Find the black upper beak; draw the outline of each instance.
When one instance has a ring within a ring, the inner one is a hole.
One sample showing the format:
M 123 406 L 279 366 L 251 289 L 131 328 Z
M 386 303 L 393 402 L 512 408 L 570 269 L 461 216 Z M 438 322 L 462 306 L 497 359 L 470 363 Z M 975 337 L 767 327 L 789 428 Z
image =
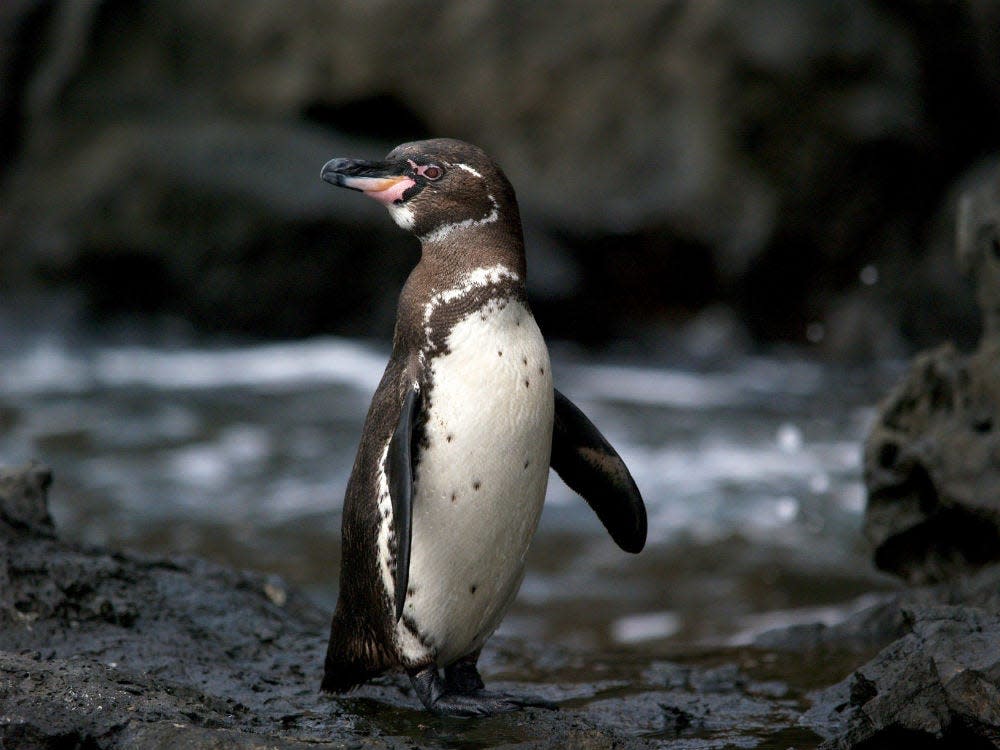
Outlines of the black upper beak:
M 321 179 L 327 182 L 335 185 L 339 184 L 339 180 L 355 162 L 349 159 L 339 158 L 335 158 L 327 162 L 323 167 L 321 171 Z
M 321 170 L 321 179 L 331 184 L 363 192 L 381 202 L 388 203 L 400 201 L 403 193 L 416 184 L 407 164 L 335 158 L 327 162 Z
M 375 179 L 398 179 L 404 177 L 400 170 L 385 162 L 381 162 L 341 158 L 333 158 L 323 166 L 321 173 L 321 179 L 332 184 L 362 191 L 370 188 L 363 186 L 365 182 Z

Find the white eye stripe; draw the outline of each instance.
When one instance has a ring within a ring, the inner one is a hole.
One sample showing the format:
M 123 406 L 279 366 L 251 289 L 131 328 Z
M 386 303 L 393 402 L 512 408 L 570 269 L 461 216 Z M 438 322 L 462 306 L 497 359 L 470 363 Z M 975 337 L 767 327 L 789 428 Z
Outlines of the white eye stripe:
M 472 167 L 466 164 L 462 163 L 456 163 L 455 166 L 481 179 L 483 178 L 482 174 Z

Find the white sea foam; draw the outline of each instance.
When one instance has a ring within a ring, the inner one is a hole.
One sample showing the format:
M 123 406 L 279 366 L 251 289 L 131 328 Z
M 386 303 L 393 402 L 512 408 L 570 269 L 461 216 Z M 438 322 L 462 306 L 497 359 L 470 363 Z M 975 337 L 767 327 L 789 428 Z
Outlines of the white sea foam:
M 611 630 L 612 638 L 617 642 L 623 644 L 635 644 L 650 640 L 665 639 L 675 634 L 681 629 L 682 623 L 681 619 L 676 613 L 665 611 L 630 615 L 619 618 L 612 623 Z
M 718 372 L 701 372 L 649 366 L 603 364 L 558 365 L 557 376 L 562 376 L 567 384 L 561 388 L 570 396 L 570 387 L 575 398 L 602 399 L 639 405 L 654 405 L 692 409 L 745 404 L 749 398 L 776 393 L 798 396 L 807 396 L 815 393 L 822 385 L 822 370 L 815 364 L 804 362 L 785 362 L 759 358 L 746 360 L 738 370 Z
M 162 503 L 176 502 L 211 518 L 238 518 L 248 512 L 275 522 L 333 509 L 341 499 L 368 398 L 378 382 L 388 355 L 386 348 L 353 340 L 321 338 L 299 342 L 175 350 L 114 346 L 95 347 L 83 353 L 42 342 L 22 355 L 0 358 L 0 402 L 21 406 L 22 417 L 0 436 L 0 451 L 11 461 L 38 455 L 38 436 L 81 436 L 80 478 L 129 503 L 148 498 L 150 512 L 170 512 Z M 651 543 L 682 533 L 709 540 L 734 532 L 764 538 L 788 534 L 785 530 L 828 523 L 831 516 L 857 519 L 864 507 L 859 444 L 872 415 L 864 405 L 835 415 L 842 424 L 824 429 L 804 407 L 829 387 L 821 368 L 809 363 L 749 358 L 729 371 L 697 372 L 648 366 L 559 362 L 552 363 L 558 387 L 588 414 L 621 454 L 647 500 Z M 551 481 L 547 502 L 555 510 L 580 516 L 581 531 L 603 532 L 584 504 L 559 481 Z M 249 407 L 244 412 L 218 407 L 215 388 Z M 468 278 L 468 286 L 487 282 L 506 269 L 484 269 Z M 345 399 L 319 395 L 319 388 L 352 395 Z M 118 392 L 140 392 L 125 400 Z
M 320 338 L 302 342 L 256 345 L 240 347 L 167 350 L 138 347 L 102 347 L 82 355 L 50 344 L 40 344 L 24 355 L 0 360 L 0 395 L 38 395 L 48 393 L 77 393 L 100 388 L 143 387 L 159 390 L 190 390 L 220 388 L 274 388 L 299 387 L 312 384 L 342 384 L 370 392 L 378 384 L 388 353 L 359 342 L 333 338 Z

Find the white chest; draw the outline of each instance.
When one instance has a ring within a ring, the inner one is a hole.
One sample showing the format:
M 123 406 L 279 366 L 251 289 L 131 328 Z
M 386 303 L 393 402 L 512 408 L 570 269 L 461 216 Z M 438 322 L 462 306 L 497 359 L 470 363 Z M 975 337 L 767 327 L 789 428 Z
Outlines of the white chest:
M 477 648 L 496 628 L 517 592 L 523 573 L 525 557 L 540 516 L 548 478 L 553 416 L 553 389 L 547 349 L 534 319 L 520 301 L 496 300 L 454 325 L 447 339 L 447 353 L 430 359 L 431 388 L 425 396 L 427 447 L 421 451 L 416 473 L 409 587 L 403 618 L 411 625 L 401 624 L 397 634 L 404 659 L 418 660 L 429 655 L 443 665 Z M 411 633 L 414 625 L 421 638 Z

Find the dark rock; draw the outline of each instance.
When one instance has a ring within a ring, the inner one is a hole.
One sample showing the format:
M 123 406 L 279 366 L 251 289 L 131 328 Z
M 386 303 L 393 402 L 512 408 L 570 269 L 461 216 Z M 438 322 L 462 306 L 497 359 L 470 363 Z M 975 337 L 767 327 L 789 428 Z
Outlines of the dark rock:
M 760 644 L 775 647 L 783 642 L 812 649 L 854 642 L 858 632 L 872 645 L 899 636 L 847 679 L 815 696 L 814 707 L 803 716 L 802 723 L 828 739 L 823 748 L 930 747 L 1000 748 L 1000 565 L 989 565 L 1000 559 L 1000 377 L 1000 236 L 1000 172 L 993 165 L 959 200 L 958 253 L 963 267 L 974 277 L 985 330 L 977 352 L 962 356 L 949 344 L 917 356 L 906 379 L 885 400 L 865 446 L 865 475 L 869 496 L 864 529 L 875 546 L 875 564 L 912 582 L 945 581 L 949 583 L 887 595 L 881 603 L 835 628 L 815 628 L 808 632 L 767 634 Z
M 1000 692 L 1000 565 L 989 566 L 975 575 L 942 584 L 907 589 L 882 595 L 881 600 L 836 626 L 799 626 L 768 632 L 755 641 L 755 647 L 794 653 L 819 666 L 847 650 L 873 657 L 837 684 L 811 694 L 813 706 L 801 716 L 800 725 L 827 739 L 824 748 L 935 747 L 988 747 L 1000 737 L 1000 717 L 994 697 Z
M 12 243 L 33 260 L 36 272 L 57 283 L 70 281 L 94 311 L 110 315 L 138 311 L 179 313 L 199 326 L 271 334 L 299 335 L 318 330 L 346 332 L 378 320 L 384 333 L 390 331 L 396 302 L 382 290 L 401 286 L 416 253 L 415 241 L 395 230 L 389 221 L 365 225 L 364 202 L 333 201 L 318 176 L 318 167 L 333 153 L 358 152 L 359 145 L 304 125 L 249 124 L 236 120 L 176 117 L 168 124 L 119 122 L 43 168 L 16 173 L 11 179 L 9 213 L 0 219 L 0 244 Z
M 912 582 L 938 581 L 1000 559 L 1000 429 L 1000 381 L 997 377 L 998 354 L 984 348 L 969 356 L 960 355 L 950 344 L 916 357 L 909 373 L 884 402 L 865 445 L 865 476 L 868 492 L 864 531 L 875 547 L 875 564 Z
M 919 591 L 907 592 L 906 597 L 892 593 L 883 595 L 882 600 L 850 616 L 844 621 L 834 625 L 819 623 L 797 625 L 766 631 L 753 640 L 754 647 L 776 651 L 805 652 L 818 652 L 828 650 L 843 650 L 863 652 L 884 646 L 903 635 L 905 631 L 905 618 L 901 610 L 901 603 L 923 598 L 932 599 L 933 593 Z
M 163 559 L 75 546 L 56 539 L 48 525 L 36 532 L 14 519 L 26 496 L 34 497 L 35 518 L 44 510 L 49 471 L 36 465 L 0 474 L 0 747 L 28 748 L 79 747 L 96 750 L 142 748 L 393 748 L 426 747 L 591 748 L 595 750 L 639 750 L 669 739 L 700 750 L 759 744 L 761 738 L 785 737 L 805 703 L 780 683 L 758 681 L 734 665 L 698 667 L 572 652 L 552 644 L 526 644 L 502 638 L 492 640 L 481 665 L 495 688 L 536 694 L 561 704 L 560 711 L 531 710 L 474 721 L 440 719 L 423 712 L 405 677 L 389 674 L 344 697 L 333 698 L 318 691 L 329 616 L 276 577 L 236 571 L 196 559 Z M 509 680 L 511 675 L 530 675 L 531 684 Z M 539 684 L 539 673 L 552 681 Z
M 320 164 L 336 154 L 372 155 L 401 140 L 449 134 L 479 142 L 507 168 L 519 192 L 532 235 L 557 247 L 548 269 L 584 266 L 569 298 L 560 284 L 535 284 L 550 331 L 612 337 L 641 317 L 655 324 L 683 322 L 704 306 L 733 303 L 757 337 L 805 339 L 805 320 L 825 321 L 838 336 L 830 351 L 894 353 L 898 317 L 912 315 L 909 335 L 918 340 L 935 321 L 963 319 L 936 257 L 916 251 L 946 188 L 974 156 L 994 146 L 1000 110 L 991 9 L 986 2 L 891 4 L 851 0 L 804 4 L 793 0 L 680 4 L 649 0 L 620 8 L 592 2 L 582 15 L 574 4 L 439 3 L 432 9 L 415 0 L 371 7 L 299 2 L 247 6 L 235 0 L 121 6 L 115 3 L 17 0 L 0 8 L 0 153 L 6 166 L 0 186 L 0 271 L 5 278 L 74 290 L 100 313 L 138 312 L 178 314 L 204 328 L 293 336 L 320 331 L 389 333 L 393 295 L 408 264 L 407 242 L 376 207 L 330 193 L 317 179 Z M 857 271 L 874 262 L 883 271 L 870 308 L 887 318 L 856 329 L 854 308 L 837 302 L 858 287 Z M 919 317 L 931 289 L 934 315 Z M 959 81 L 971 95 L 955 95 Z
M 705 747 L 741 745 L 747 733 L 779 734 L 782 729 L 794 726 L 800 711 L 800 703 L 786 695 L 786 690 L 752 679 L 734 663 L 707 669 L 654 661 L 644 672 L 643 680 L 650 690 L 636 694 L 598 699 L 589 706 L 588 714 L 625 731 L 638 731 L 645 735 L 675 742 L 671 747 Z
M 875 547 L 875 564 L 914 582 L 939 581 L 1000 559 L 1000 377 L 1000 196 L 1000 170 L 989 171 L 959 200 L 958 253 L 961 264 L 974 277 L 985 326 L 979 349 L 969 356 L 959 354 L 950 343 L 916 357 L 908 375 L 885 400 L 865 445 L 865 477 L 868 493 L 864 531 Z
M 891 644 L 842 683 L 816 695 L 814 708 L 803 718 L 805 723 L 829 738 L 824 748 L 929 747 L 1000 748 L 1000 611 L 967 606 L 928 606 L 906 611 L 909 633 Z
M 54 535 L 54 527 L 47 505 L 47 491 L 52 481 L 51 471 L 40 464 L 33 462 L 27 466 L 15 469 L 0 469 L 0 535 L 13 529 L 44 535 Z

